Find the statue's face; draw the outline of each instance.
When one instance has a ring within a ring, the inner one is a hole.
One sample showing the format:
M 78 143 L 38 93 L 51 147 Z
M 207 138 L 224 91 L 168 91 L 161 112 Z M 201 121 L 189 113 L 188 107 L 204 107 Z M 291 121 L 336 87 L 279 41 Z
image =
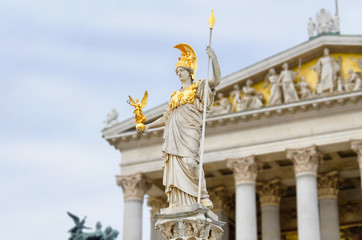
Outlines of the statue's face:
M 329 55 L 329 49 L 325 48 L 327 49 L 324 49 L 324 54 L 325 56 Z
M 187 80 L 191 79 L 190 76 L 189 72 L 185 69 L 185 68 L 179 67 L 176 69 L 176 73 L 182 83 L 187 81 Z

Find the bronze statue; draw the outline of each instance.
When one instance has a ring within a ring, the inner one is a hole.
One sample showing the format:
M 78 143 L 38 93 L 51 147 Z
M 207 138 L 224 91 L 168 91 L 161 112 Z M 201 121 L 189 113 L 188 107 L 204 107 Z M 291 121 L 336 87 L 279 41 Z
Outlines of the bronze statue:
M 85 217 L 80 221 L 79 217 L 69 212 L 66 213 L 73 219 L 73 220 L 75 224 L 76 225 L 67 232 L 70 232 L 71 236 L 68 240 L 115 240 L 119 234 L 118 230 L 113 229 L 109 226 L 106 228 L 104 232 L 102 232 L 102 226 L 100 222 L 96 223 L 95 231 L 93 232 L 89 232 L 87 233 L 83 232 L 83 229 L 92 229 L 84 226 L 86 217 Z

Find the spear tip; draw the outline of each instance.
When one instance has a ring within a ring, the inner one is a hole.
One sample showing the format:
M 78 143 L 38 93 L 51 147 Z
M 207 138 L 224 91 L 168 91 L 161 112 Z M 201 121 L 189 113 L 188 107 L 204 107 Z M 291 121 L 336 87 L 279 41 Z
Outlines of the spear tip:
M 213 12 L 213 9 L 208 20 L 209 25 L 210 29 L 212 29 L 215 22 L 214 10 Z

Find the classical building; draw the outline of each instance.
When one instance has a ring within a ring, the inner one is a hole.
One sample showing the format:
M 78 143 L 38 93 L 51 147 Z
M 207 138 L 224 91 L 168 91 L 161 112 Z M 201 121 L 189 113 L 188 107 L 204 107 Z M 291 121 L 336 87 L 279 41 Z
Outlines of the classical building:
M 211 199 L 214 204 L 214 211 L 222 221 L 226 222 L 223 239 L 254 240 L 258 239 L 269 240 L 285 239 L 316 240 L 362 239 L 362 198 L 361 185 L 362 161 L 362 92 L 361 79 L 362 57 L 362 35 L 339 35 L 337 34 L 322 34 L 292 48 L 224 77 L 217 89 L 220 99 L 215 102 L 215 110 L 208 115 L 206 122 L 205 157 L 204 170 Z M 117 178 L 117 184 L 123 188 L 125 214 L 123 239 L 140 239 L 142 216 L 142 204 L 145 194 L 153 215 L 166 205 L 162 180 L 162 160 L 161 151 L 163 128 L 153 129 L 144 134 L 136 134 L 133 118 L 119 123 L 115 122 L 102 130 L 103 138 L 122 153 L 121 174 Z M 167 106 L 166 103 L 146 112 L 147 122 L 151 122 L 161 116 Z M 151 240 L 163 239 L 160 233 L 151 229 Z

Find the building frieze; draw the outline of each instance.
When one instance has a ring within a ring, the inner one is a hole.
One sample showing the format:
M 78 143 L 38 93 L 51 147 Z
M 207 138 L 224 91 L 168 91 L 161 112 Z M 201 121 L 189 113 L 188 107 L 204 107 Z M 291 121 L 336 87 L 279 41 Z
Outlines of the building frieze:
M 362 109 L 362 104 L 356 104 L 362 101 L 362 91 L 326 96 L 285 104 L 274 106 L 269 106 L 261 108 L 214 116 L 210 116 L 206 118 L 207 133 L 218 131 L 218 127 L 222 126 L 223 131 L 232 130 L 234 125 L 238 124 L 242 127 L 251 127 L 281 122 L 321 116 L 322 117 L 328 114 L 340 113 Z M 163 133 L 163 127 L 160 128 L 152 129 L 146 133 L 140 134 L 133 130 L 122 133 L 107 135 L 103 136 L 109 143 L 119 149 L 124 145 L 127 147 L 132 145 L 132 142 L 146 140 L 147 144 L 153 143 L 161 140 L 160 138 Z

